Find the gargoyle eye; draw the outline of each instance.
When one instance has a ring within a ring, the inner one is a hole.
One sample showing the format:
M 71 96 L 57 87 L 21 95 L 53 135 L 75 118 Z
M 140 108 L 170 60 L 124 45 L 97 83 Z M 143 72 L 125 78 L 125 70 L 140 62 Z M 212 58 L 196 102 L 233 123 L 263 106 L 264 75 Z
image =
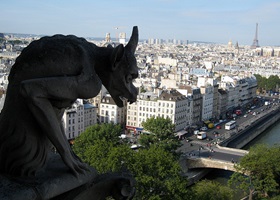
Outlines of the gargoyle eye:
M 127 83 L 131 83 L 133 79 L 131 74 L 130 74 L 126 76 L 126 81 Z

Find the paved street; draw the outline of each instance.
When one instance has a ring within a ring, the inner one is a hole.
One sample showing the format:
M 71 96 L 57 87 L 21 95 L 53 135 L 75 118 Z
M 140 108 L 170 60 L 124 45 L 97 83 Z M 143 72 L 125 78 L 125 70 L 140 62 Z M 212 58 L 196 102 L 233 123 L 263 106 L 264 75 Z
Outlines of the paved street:
M 182 152 L 184 156 L 198 157 L 202 157 L 222 160 L 238 162 L 243 155 L 244 157 L 244 153 L 239 153 L 217 148 L 216 144 L 223 140 L 228 138 L 236 134 L 240 131 L 244 129 L 254 123 L 258 119 L 262 117 L 277 107 L 279 107 L 279 104 L 273 104 L 275 105 L 266 106 L 264 105 L 260 107 L 253 109 L 248 113 L 246 113 L 246 118 L 243 114 L 235 119 L 237 124 L 236 128 L 231 130 L 225 130 L 224 127 L 225 121 L 221 125 L 222 128 L 218 130 L 216 129 L 210 129 L 206 131 L 207 135 L 207 138 L 203 140 L 196 139 L 196 135 L 190 133 L 186 135 L 186 139 L 182 140 L 182 146 L 177 150 Z M 217 134 L 213 134 L 214 131 L 219 133 Z

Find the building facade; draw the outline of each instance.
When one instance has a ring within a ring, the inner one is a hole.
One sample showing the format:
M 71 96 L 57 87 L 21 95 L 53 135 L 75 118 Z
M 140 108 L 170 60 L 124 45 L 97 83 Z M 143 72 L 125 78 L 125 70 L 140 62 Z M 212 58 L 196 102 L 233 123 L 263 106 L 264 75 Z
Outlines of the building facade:
M 77 137 L 83 132 L 84 132 L 86 128 L 93 125 L 97 123 L 97 108 L 88 102 L 81 99 L 77 99 L 71 107 L 65 110 L 64 115 L 63 113 L 62 121 L 66 137 L 68 140 L 73 139 Z
M 126 118 L 126 104 L 124 107 L 120 108 L 116 105 L 113 99 L 110 95 L 105 95 L 101 100 L 99 108 L 99 119 L 100 123 L 108 123 L 121 124 L 125 124 Z
M 175 132 L 182 130 L 186 127 L 187 123 L 187 117 L 190 118 L 189 114 L 190 110 L 190 102 L 187 97 L 176 90 L 165 90 L 158 93 L 154 93 L 150 92 L 140 93 L 138 96 L 137 102 L 128 106 L 127 115 L 127 128 L 137 131 L 143 129 L 142 124 L 144 122 L 149 118 L 153 117 L 157 117 L 170 118 L 172 122 L 175 126 Z

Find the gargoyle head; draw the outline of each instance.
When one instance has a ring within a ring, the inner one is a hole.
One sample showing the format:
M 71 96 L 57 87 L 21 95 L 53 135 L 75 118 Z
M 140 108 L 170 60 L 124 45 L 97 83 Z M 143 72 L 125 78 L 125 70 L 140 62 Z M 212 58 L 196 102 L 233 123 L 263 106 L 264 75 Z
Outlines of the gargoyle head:
M 105 86 L 115 102 L 118 107 L 123 107 L 123 100 L 127 100 L 130 104 L 136 101 L 138 92 L 137 88 L 133 84 L 133 80 L 138 77 L 138 69 L 136 60 L 134 55 L 138 42 L 138 29 L 136 25 L 133 29 L 131 37 L 128 43 L 125 47 L 122 44 L 117 46 L 113 51 L 111 55 L 111 71 L 109 80 L 110 80 L 107 86 Z

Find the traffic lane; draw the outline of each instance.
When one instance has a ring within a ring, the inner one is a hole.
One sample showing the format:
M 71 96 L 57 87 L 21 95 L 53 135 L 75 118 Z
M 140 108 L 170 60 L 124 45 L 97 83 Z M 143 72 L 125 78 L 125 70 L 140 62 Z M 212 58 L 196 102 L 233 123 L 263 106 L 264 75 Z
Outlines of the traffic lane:
M 235 162 L 240 162 L 240 158 L 241 160 L 242 156 L 235 155 L 226 153 L 218 152 L 215 151 L 215 148 L 214 151 L 204 151 L 205 150 L 200 151 L 198 150 L 194 152 L 189 152 L 195 154 L 192 156 L 195 156 L 203 158 L 215 159 L 225 161 L 232 162 L 237 163 Z

